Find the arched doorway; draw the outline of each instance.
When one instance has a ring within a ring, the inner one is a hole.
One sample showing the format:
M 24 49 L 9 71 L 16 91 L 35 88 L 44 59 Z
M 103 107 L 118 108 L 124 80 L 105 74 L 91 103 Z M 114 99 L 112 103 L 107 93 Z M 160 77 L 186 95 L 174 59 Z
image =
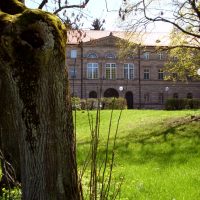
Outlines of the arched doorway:
M 97 98 L 97 92 L 95 91 L 91 91 L 89 94 L 89 98 Z
M 127 108 L 129 109 L 133 109 L 133 93 L 129 91 L 127 92 L 126 92 L 125 96 L 127 103 Z
M 119 95 L 118 91 L 112 88 L 107 89 L 104 93 L 104 97 L 110 98 L 108 97 L 114 97 L 118 98 L 119 96 Z

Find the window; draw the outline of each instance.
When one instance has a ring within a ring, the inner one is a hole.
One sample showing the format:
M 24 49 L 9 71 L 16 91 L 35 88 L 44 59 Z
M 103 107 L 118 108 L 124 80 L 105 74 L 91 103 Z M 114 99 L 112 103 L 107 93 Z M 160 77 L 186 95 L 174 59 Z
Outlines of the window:
M 159 93 L 158 98 L 159 103 L 162 104 L 164 103 L 164 94 L 163 93 Z
M 89 58 L 99 58 L 96 56 L 98 55 L 94 53 L 90 53 L 86 56 Z
M 111 59 L 115 59 L 117 57 L 114 55 L 115 54 L 109 53 L 108 54 L 107 53 L 105 57 Z
M 149 60 L 150 54 L 149 52 L 145 52 L 143 55 L 145 60 Z
M 187 93 L 187 97 L 188 99 L 192 99 L 193 97 L 192 93 Z
M 69 74 L 71 79 L 75 79 L 77 75 L 77 71 L 75 67 L 71 67 L 69 71 Z
M 71 58 L 77 58 L 77 51 L 78 50 L 75 49 L 71 50 Z
M 116 64 L 114 63 L 107 63 L 106 66 L 106 79 L 115 79 L 116 77 Z
M 97 79 L 98 77 L 98 63 L 88 63 L 87 66 L 87 78 L 90 79 Z
M 158 52 L 159 60 L 163 60 L 163 53 L 161 51 L 159 54 Z
M 128 64 L 124 64 L 124 78 L 127 79 L 134 79 L 134 68 L 133 64 L 129 63 Z
M 149 80 L 150 78 L 150 70 L 146 68 L 145 70 L 144 68 L 144 80 Z
M 158 78 L 159 80 L 163 80 L 164 78 L 164 73 L 162 69 L 158 69 Z
M 150 101 L 150 98 L 149 93 L 145 93 L 147 94 L 144 94 L 144 102 L 146 102 L 146 103 Z
M 178 99 L 178 93 L 174 93 L 173 96 L 173 98 Z

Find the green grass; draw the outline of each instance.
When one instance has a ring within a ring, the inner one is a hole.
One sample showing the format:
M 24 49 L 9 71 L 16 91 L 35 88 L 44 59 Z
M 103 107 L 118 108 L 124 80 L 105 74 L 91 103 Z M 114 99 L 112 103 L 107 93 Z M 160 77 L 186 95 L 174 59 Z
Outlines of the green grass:
M 114 171 L 114 175 L 116 179 L 122 175 L 124 179 L 119 199 L 154 200 L 195 200 L 200 199 L 200 121 L 191 121 L 191 116 L 200 115 L 200 110 L 192 111 L 169 111 L 147 110 L 123 110 L 120 122 L 117 143 L 115 164 Z M 78 160 L 79 168 L 81 168 L 88 151 L 90 138 L 90 131 L 88 123 L 88 113 L 80 111 L 77 114 L 77 138 Z M 110 115 L 111 111 L 106 110 L 101 112 L 100 141 L 101 148 L 99 157 L 103 157 L 105 153 L 103 149 L 107 137 L 109 124 Z M 112 126 L 112 136 L 114 135 L 119 114 L 119 111 L 114 111 Z M 90 111 L 90 115 L 95 119 L 95 111 Z

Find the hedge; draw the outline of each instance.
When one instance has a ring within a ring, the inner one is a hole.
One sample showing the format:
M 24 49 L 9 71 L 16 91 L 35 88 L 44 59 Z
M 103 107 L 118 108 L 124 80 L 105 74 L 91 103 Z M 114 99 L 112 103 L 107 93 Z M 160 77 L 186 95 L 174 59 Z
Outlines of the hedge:
M 165 109 L 168 110 L 175 110 L 190 109 L 199 109 L 200 107 L 200 100 L 196 99 L 168 99 L 165 104 Z
M 77 97 L 73 97 L 72 100 L 72 109 L 80 110 L 84 110 L 88 109 L 89 110 L 93 110 L 98 108 L 99 105 L 100 109 L 126 109 L 127 107 L 126 99 L 119 97 L 121 98 L 101 98 L 100 100 L 95 98 L 81 99 Z M 98 102 L 99 100 L 99 104 L 98 106 Z

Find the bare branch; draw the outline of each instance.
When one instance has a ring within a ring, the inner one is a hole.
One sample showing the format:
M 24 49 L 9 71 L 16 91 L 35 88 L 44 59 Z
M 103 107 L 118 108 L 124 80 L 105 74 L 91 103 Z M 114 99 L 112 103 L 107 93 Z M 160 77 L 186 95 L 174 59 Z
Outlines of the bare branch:
M 60 5 L 58 9 L 54 11 L 54 14 L 57 14 L 64 9 L 75 8 L 85 8 L 89 1 L 90 0 L 85 0 L 84 2 L 78 5 L 73 4 L 75 5 L 68 5 L 62 6 L 59 4 Z
M 48 0 L 43 0 L 39 6 L 38 9 L 42 9 L 45 5 L 47 2 L 48 4 Z
M 159 16 L 159 17 L 154 18 L 148 17 L 146 12 L 147 6 L 146 4 L 145 6 L 145 1 L 143 0 L 143 8 L 144 8 L 143 10 L 145 18 L 150 21 L 155 22 L 160 22 L 158 21 L 163 22 L 165 22 L 173 25 L 184 33 L 188 35 L 194 36 L 195 37 L 200 38 L 200 35 L 198 34 L 196 34 L 192 32 L 188 31 L 180 26 L 179 24 L 173 21 L 171 21 L 165 18 Z

